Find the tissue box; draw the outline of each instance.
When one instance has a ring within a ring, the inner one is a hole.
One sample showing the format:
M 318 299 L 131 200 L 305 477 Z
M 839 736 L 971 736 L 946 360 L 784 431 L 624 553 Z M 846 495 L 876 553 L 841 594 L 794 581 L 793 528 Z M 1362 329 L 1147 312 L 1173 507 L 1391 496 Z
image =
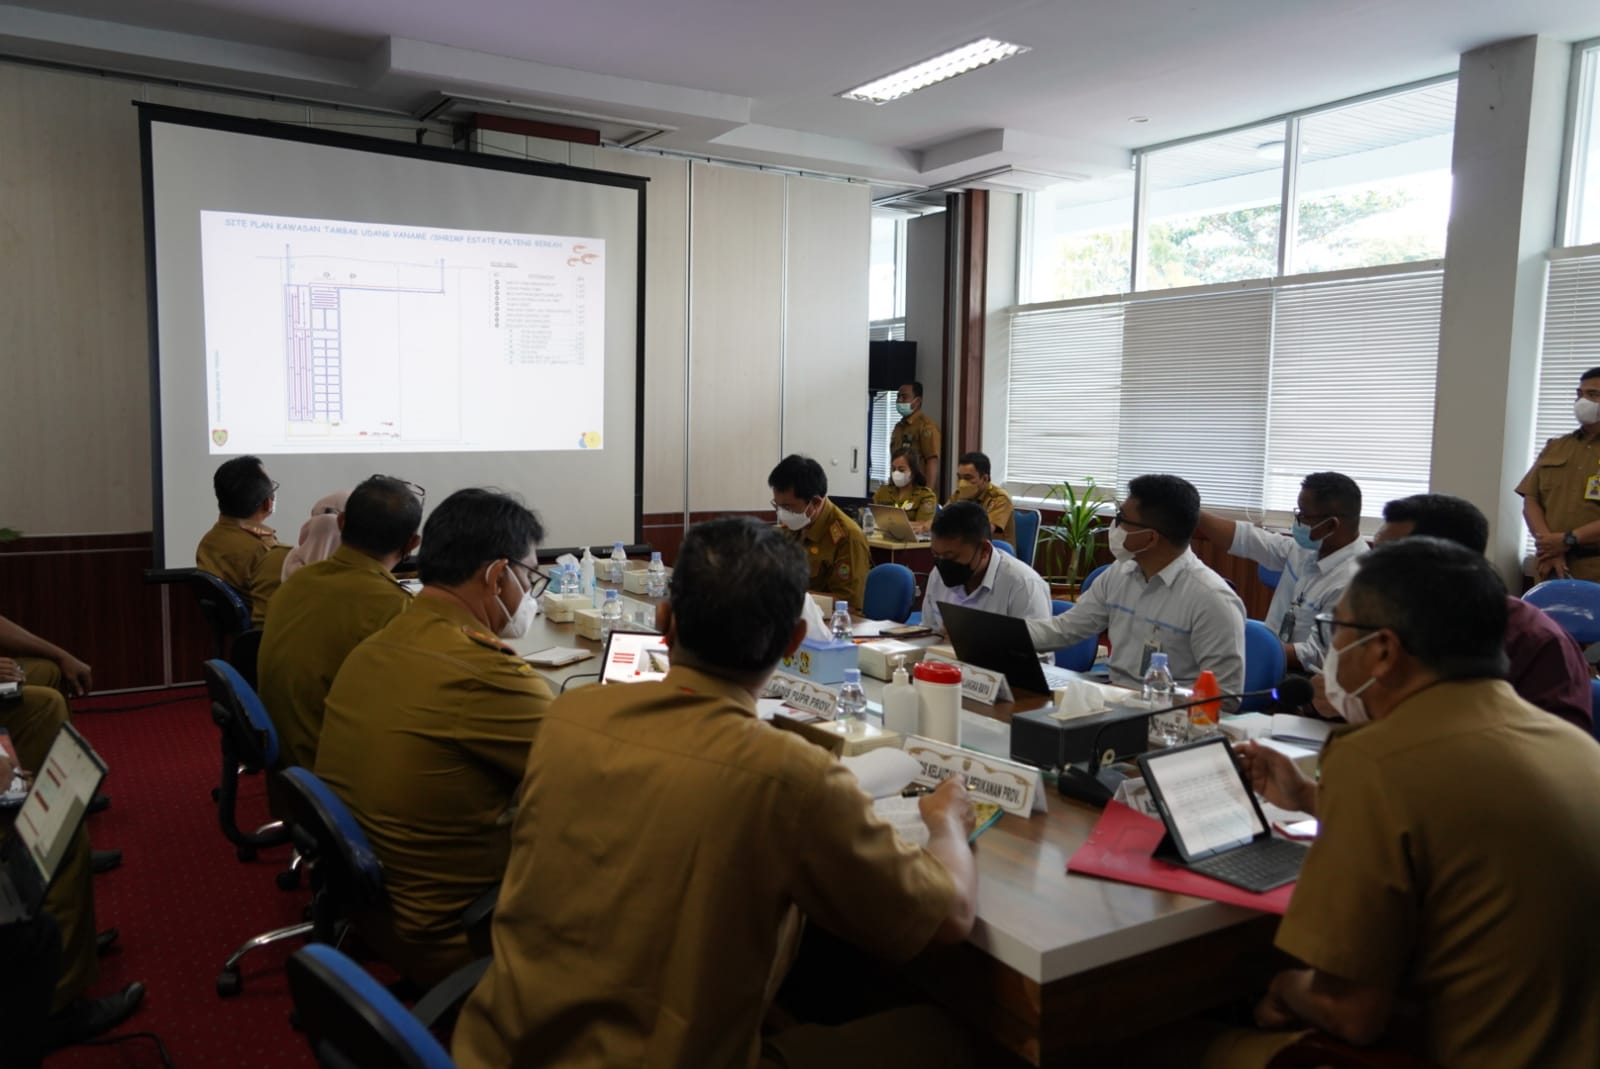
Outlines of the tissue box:
M 903 657 L 908 674 L 912 666 L 923 658 L 924 648 L 893 639 L 881 639 L 858 645 L 859 665 L 863 675 L 885 681 L 891 681 L 896 658 Z
M 778 728 L 789 731 L 839 756 L 854 756 L 882 747 L 900 748 L 904 740 L 899 733 L 881 728 L 871 723 L 860 725 L 859 730 L 848 735 L 842 734 L 830 721 L 805 721 L 779 715 L 770 721 Z
M 836 600 L 832 595 L 825 593 L 810 592 L 808 595 L 821 610 L 824 621 L 830 620 L 834 611 L 834 604 Z
M 599 608 L 582 607 L 573 611 L 572 618 L 579 636 L 599 642 L 602 636 L 602 626 Z
M 828 685 L 836 685 L 843 682 L 845 669 L 859 667 L 859 649 L 851 642 L 830 640 L 824 643 L 807 638 L 791 657 L 784 658 L 780 665 L 784 670 L 807 679 L 812 682 Z
M 547 591 L 542 596 L 541 600 L 546 617 L 549 621 L 557 623 L 573 622 L 575 610 L 588 609 L 592 607 L 591 595 L 585 594 L 561 594 Z
M 648 562 L 642 562 L 634 561 L 629 563 L 624 572 L 623 587 L 624 591 L 633 594 L 648 595 Z M 670 582 L 671 568 L 665 570 L 665 578 Z

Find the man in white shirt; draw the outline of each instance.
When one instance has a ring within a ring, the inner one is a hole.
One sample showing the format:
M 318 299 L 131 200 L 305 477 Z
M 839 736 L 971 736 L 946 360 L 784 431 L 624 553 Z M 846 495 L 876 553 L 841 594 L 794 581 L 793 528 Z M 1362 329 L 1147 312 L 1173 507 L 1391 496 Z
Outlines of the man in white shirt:
M 949 505 L 932 521 L 930 549 L 935 568 L 928 578 L 922 613 L 924 625 L 943 632 L 940 604 L 945 602 L 1026 619 L 1048 619 L 1052 613 L 1048 585 L 1029 565 L 993 547 L 990 521 L 985 509 L 974 501 L 960 501 Z
M 1190 687 L 1202 670 L 1212 670 L 1223 693 L 1241 692 L 1244 678 L 1244 605 L 1236 593 L 1188 548 L 1200 514 L 1198 491 L 1186 480 L 1172 475 L 1145 475 L 1133 479 L 1108 535 L 1115 562 L 1066 614 L 1028 624 L 1033 644 L 1041 651 L 1062 648 L 1108 629 L 1111 644 L 1110 671 L 1113 684 L 1139 686 L 1153 652 L 1165 652 L 1176 683 Z
M 1266 531 L 1246 521 L 1232 521 L 1202 511 L 1197 529 L 1205 538 L 1237 557 L 1247 558 L 1282 574 L 1264 622 L 1284 644 L 1289 672 L 1321 671 L 1324 653 L 1313 618 L 1334 610 L 1368 546 L 1359 531 L 1362 501 L 1360 488 L 1352 479 L 1340 473 L 1326 472 L 1306 475 L 1299 494 L 1292 535 Z

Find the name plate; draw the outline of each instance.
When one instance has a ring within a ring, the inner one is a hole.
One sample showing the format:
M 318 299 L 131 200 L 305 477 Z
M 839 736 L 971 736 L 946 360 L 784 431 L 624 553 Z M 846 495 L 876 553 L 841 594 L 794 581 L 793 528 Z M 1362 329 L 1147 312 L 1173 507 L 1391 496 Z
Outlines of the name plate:
M 957 665 L 962 670 L 962 691 L 965 698 L 991 706 L 1001 701 L 1008 702 L 1013 701 L 1013 694 L 1004 675 L 935 653 L 929 652 L 924 654 L 923 660 L 936 661 Z
M 1005 812 L 1024 817 L 1048 809 L 1040 771 L 1031 766 L 994 757 L 918 736 L 910 736 L 903 743 L 904 751 L 916 759 L 920 768 L 913 781 L 926 786 L 935 786 L 951 775 L 959 773 L 965 777 L 968 790 L 978 799 L 996 804 Z
M 774 673 L 767 684 L 764 696 L 779 699 L 786 704 L 826 719 L 832 719 L 838 695 L 836 690 L 780 671 Z

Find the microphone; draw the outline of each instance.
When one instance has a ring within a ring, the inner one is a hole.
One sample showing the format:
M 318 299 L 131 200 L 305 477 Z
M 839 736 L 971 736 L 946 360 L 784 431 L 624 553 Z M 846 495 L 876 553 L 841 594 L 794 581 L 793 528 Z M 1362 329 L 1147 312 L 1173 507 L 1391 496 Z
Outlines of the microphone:
M 1128 710 L 1126 714 L 1103 722 L 1094 737 L 1087 769 L 1071 763 L 1060 770 L 1057 783 L 1058 793 L 1102 808 L 1111 800 L 1123 777 L 1119 776 L 1109 783 L 1103 777 L 1103 766 L 1117 761 L 1118 755 L 1113 752 L 1102 752 L 1101 745 L 1106 730 L 1137 720 L 1147 720 L 1151 716 L 1186 710 L 1198 706 L 1220 701 L 1269 696 L 1280 703 L 1295 707 L 1310 703 L 1315 695 L 1310 679 L 1302 675 L 1290 674 L 1273 687 L 1238 693 L 1206 697 L 1152 710 Z

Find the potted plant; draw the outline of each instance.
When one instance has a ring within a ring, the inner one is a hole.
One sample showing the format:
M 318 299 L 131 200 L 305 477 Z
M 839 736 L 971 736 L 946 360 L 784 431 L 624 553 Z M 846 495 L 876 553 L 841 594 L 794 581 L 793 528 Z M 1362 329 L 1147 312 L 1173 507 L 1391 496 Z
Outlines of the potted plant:
M 1039 565 L 1041 573 L 1051 585 L 1052 597 L 1067 600 L 1076 600 L 1081 579 L 1092 568 L 1095 543 L 1101 530 L 1106 526 L 1104 519 L 1114 507 L 1114 501 L 1098 487 L 1092 477 L 1084 478 L 1081 491 L 1065 480 L 1049 487 L 1043 497 L 1045 508 L 1059 508 L 1062 515 L 1056 524 L 1042 527 L 1040 533 Z
M 13 541 L 21 537 L 21 532 L 7 527 L 0 527 L 0 543 Z

